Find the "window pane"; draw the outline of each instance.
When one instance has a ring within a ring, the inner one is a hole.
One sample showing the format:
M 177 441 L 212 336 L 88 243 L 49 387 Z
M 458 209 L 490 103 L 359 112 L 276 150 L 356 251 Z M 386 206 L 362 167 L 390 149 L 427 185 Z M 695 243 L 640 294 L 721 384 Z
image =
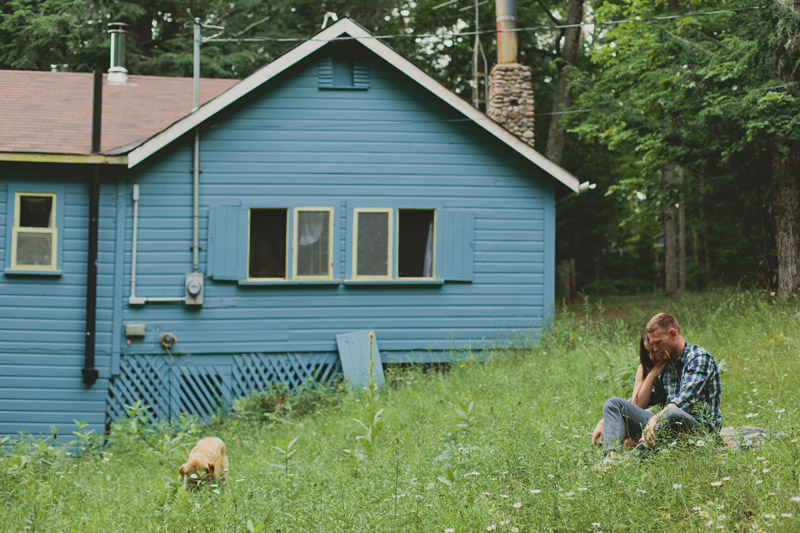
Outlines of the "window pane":
M 329 228 L 329 221 L 330 213 L 326 211 L 298 211 L 297 241 L 298 245 L 297 258 L 297 276 L 329 276 L 329 245 L 330 241 Z
M 32 266 L 52 266 L 52 250 L 53 236 L 48 233 L 25 233 L 21 231 L 17 233 L 17 251 L 16 264 L 19 266 L 25 265 Z
M 380 213 L 360 212 L 358 216 L 357 271 L 356 276 L 388 276 L 388 235 L 389 213 Z
M 249 267 L 248 274 L 250 278 L 286 278 L 286 229 L 287 209 L 251 209 L 250 214 L 250 232 Z
M 398 277 L 433 277 L 433 260 L 434 210 L 421 210 L 405 209 L 398 212 Z
M 34 227 L 47 228 L 51 227 L 51 215 L 53 198 L 49 196 L 36 196 L 20 195 L 20 227 Z

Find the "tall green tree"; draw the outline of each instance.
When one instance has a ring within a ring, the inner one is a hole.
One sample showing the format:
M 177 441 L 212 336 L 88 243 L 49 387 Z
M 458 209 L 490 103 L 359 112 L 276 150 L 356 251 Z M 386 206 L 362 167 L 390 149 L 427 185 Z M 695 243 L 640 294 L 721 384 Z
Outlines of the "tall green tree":
M 797 257 L 799 246 L 786 245 L 787 253 L 780 253 L 782 240 L 795 243 L 798 236 L 797 209 L 789 214 L 798 190 L 798 161 L 790 147 L 800 139 L 800 101 L 797 96 L 798 47 L 796 43 L 799 16 L 779 1 L 765 0 L 758 9 L 668 20 L 647 20 L 670 14 L 748 7 L 737 1 L 716 2 L 692 1 L 676 4 L 666 1 L 605 2 L 597 9 L 597 19 L 623 19 L 640 21 L 614 26 L 603 32 L 590 54 L 597 70 L 582 75 L 575 87 L 581 91 L 575 105 L 594 110 L 572 126 L 586 140 L 596 141 L 612 149 L 635 153 L 636 176 L 620 180 L 611 192 L 632 198 L 636 193 L 647 195 L 648 201 L 642 203 L 643 216 L 664 216 L 665 206 L 675 204 L 679 188 L 686 196 L 690 215 L 698 225 L 712 226 L 722 240 L 742 215 L 755 216 L 728 204 L 724 212 L 713 212 L 713 200 L 731 193 L 724 188 L 736 184 L 741 206 L 747 206 L 753 191 L 770 203 L 775 238 L 766 249 L 777 249 L 781 296 L 795 294 L 800 286 Z M 661 167 L 678 164 L 685 167 L 687 178 L 681 186 L 662 187 L 658 179 Z M 747 249 L 747 237 L 732 245 L 738 253 Z

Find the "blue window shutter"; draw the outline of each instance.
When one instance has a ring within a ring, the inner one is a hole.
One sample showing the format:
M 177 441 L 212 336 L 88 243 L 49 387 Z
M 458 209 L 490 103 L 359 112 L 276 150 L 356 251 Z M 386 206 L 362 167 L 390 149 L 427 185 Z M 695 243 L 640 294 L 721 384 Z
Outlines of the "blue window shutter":
M 369 88 L 369 65 L 367 61 L 361 60 L 352 60 L 348 58 L 339 58 L 327 57 L 320 60 L 318 64 L 318 87 L 321 89 L 354 89 L 365 90 Z
M 247 226 L 247 209 L 236 207 L 217 207 L 210 210 L 209 227 L 209 244 L 207 273 L 211 278 L 219 280 L 240 280 L 246 278 L 247 244 L 248 235 Z
M 369 64 L 365 61 L 357 60 L 353 62 L 353 87 L 359 89 L 369 89 Z
M 441 266 L 441 277 L 447 281 L 460 281 L 469 282 L 473 281 L 474 245 L 474 213 L 446 209 L 441 212 L 440 230 L 439 234 L 441 238 L 437 244 L 437 260 Z
M 318 76 L 319 88 L 334 88 L 333 77 L 333 61 L 331 57 L 327 57 L 318 62 Z

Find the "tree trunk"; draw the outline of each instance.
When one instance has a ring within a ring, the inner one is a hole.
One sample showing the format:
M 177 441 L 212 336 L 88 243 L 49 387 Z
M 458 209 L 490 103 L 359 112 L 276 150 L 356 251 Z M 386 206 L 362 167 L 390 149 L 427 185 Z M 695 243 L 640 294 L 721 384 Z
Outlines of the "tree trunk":
M 800 293 L 800 142 L 785 142 L 782 147 L 787 151 L 776 151 L 772 161 L 773 193 L 773 205 L 776 228 L 775 234 L 778 268 L 778 296 L 783 300 Z
M 776 227 L 775 235 L 778 267 L 778 295 L 780 299 L 787 299 L 800 293 L 800 141 L 786 141 L 778 145 L 772 158 L 773 204 Z M 798 82 L 798 76 L 794 61 L 786 61 L 778 64 L 778 77 L 785 82 Z M 785 1 L 792 11 L 800 13 L 800 3 L 796 0 Z M 790 46 L 795 50 L 794 59 L 797 59 L 796 51 L 800 44 L 800 35 L 794 35 Z M 796 93 L 796 86 L 792 92 Z
M 566 110 L 571 104 L 571 98 L 568 87 L 569 77 L 567 70 L 567 65 L 574 65 L 576 61 L 580 47 L 582 30 L 580 26 L 568 28 L 564 31 L 564 42 L 560 56 L 557 62 L 558 70 L 553 108 L 553 112 L 557 113 Z M 563 157 L 566 133 L 565 128 L 560 121 L 561 115 L 555 114 L 551 116 L 545 156 L 555 163 L 559 165 Z M 583 19 L 583 0 L 569 0 L 568 7 L 567 24 L 580 24 Z
M 685 220 L 685 195 L 683 190 L 684 176 L 684 171 L 683 167 L 678 167 L 678 176 L 677 180 L 680 185 L 679 200 L 678 232 L 679 252 L 679 289 L 682 294 L 686 291 L 686 243 Z
M 662 169 L 662 179 L 665 189 L 667 189 L 667 199 L 664 208 L 665 248 L 665 282 L 664 287 L 667 294 L 672 295 L 676 294 L 678 290 L 676 242 L 676 228 L 674 202 L 673 194 L 674 174 L 674 165 L 665 165 Z

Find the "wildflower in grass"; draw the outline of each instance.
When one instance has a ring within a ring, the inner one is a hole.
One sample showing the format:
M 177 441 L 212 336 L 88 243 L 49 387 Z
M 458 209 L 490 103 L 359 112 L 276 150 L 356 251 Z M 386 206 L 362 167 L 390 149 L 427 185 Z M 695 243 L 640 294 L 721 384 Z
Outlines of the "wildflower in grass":
M 663 519 L 668 520 L 672 517 L 671 516 L 669 513 L 663 513 L 662 516 Z
M 464 362 L 462 362 L 460 366 L 462 368 L 466 367 L 468 365 Z
M 757 485 L 762 484 L 763 482 L 763 480 L 756 480 L 755 483 Z
M 533 489 L 529 491 L 532 493 L 530 494 L 537 494 L 541 493 L 541 490 L 537 489 Z
M 199 502 L 195 502 L 195 506 L 198 510 L 199 508 L 200 510 L 201 506 Z
M 800 496 L 798 496 L 790 498 L 791 500 L 791 501 L 800 503 Z
M 522 503 L 520 502 L 515 502 L 513 505 L 514 508 L 520 508 L 522 505 Z
M 744 416 L 747 418 L 754 418 L 758 416 L 758 413 L 749 413 Z
M 765 457 L 761 456 L 757 456 L 756 459 L 760 461 L 765 461 Z
M 709 515 L 708 511 L 702 510 L 698 513 L 700 517 L 700 518 L 705 519 L 703 520 L 708 519 Z
M 641 494 L 647 494 L 647 491 L 642 489 L 637 489 L 637 492 Z
M 496 525 L 494 524 L 490 524 L 492 525 L 488 525 L 486 528 L 487 531 L 494 531 L 496 529 Z
M 722 478 L 722 481 L 728 481 L 732 478 L 729 476 L 727 476 Z
M 601 523 L 597 522 L 593 522 L 591 525 L 596 528 L 601 526 Z
M 702 508 L 698 506 L 694 506 L 696 507 L 693 507 L 693 511 L 694 511 L 698 512 L 702 510 Z
M 781 513 L 781 515 L 780 516 L 784 518 L 791 518 L 792 516 L 792 514 L 790 513 Z
M 455 531 L 455 529 L 453 528 L 446 528 L 445 531 L 445 533 L 454 533 Z
M 213 489 L 212 492 L 218 495 L 222 494 L 221 493 L 219 489 Z
M 500 497 L 503 498 L 509 498 L 509 496 L 507 495 L 501 494 Z
M 715 481 L 710 483 L 711 486 L 716 487 L 722 486 L 723 482 L 721 481 Z
M 469 472 L 471 473 L 464 474 L 464 476 L 465 478 L 471 476 L 478 476 L 479 474 L 479 472 Z
M 705 524 L 706 527 L 711 527 L 713 524 L 713 520 L 708 520 Z
M 508 525 L 510 523 L 510 519 L 506 519 L 502 521 L 499 523 L 502 525 Z
M 762 473 L 766 473 L 765 474 L 769 472 L 771 470 L 768 468 L 764 468 L 766 469 L 762 469 Z
M 513 533 L 517 533 L 519 532 L 519 528 L 515 527 L 512 527 L 510 531 Z
M 489 492 L 483 492 L 483 495 L 487 496 L 491 496 L 491 493 Z
M 698 447 L 702 447 L 705 446 L 705 442 L 702 440 L 698 440 L 696 443 L 696 444 Z
M 776 517 L 776 515 L 774 514 L 764 514 L 763 517 L 769 519 L 775 519 Z
M 675 489 L 677 490 L 682 488 L 682 484 L 676 483 L 674 484 L 673 485 L 673 489 Z

